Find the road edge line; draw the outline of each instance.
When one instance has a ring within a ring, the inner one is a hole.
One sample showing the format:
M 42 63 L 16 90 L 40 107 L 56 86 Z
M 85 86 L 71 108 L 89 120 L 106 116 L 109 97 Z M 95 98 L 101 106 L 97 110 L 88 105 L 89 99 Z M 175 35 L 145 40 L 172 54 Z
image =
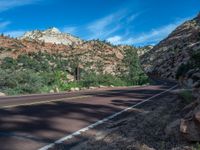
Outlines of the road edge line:
M 48 149 L 53 147 L 54 146 L 56 145 L 54 144 L 59 144 L 72 138 L 75 136 L 79 135 L 84 132 L 88 131 L 88 130 L 93 128 L 101 124 L 102 124 L 107 121 L 114 118 L 115 117 L 123 113 L 129 111 L 127 110 L 131 110 L 131 109 L 144 103 L 151 100 L 152 99 L 159 96 L 172 90 L 178 86 L 179 85 L 176 85 L 166 90 L 151 97 L 134 105 L 122 110 L 122 111 L 115 113 L 96 122 L 86 127 L 76 131 L 77 132 L 73 132 L 73 133 L 66 136 L 62 138 L 61 138 L 53 143 L 47 145 L 38 149 L 39 150 L 48 150 Z
M 11 105 L 0 106 L 0 109 L 6 109 L 25 106 L 30 106 L 42 104 L 46 104 L 55 102 L 59 102 L 67 100 L 79 99 L 93 97 L 92 95 L 90 96 L 91 95 L 86 96 L 88 95 L 83 96 L 85 95 L 81 96 L 79 96 L 69 97 L 57 99 L 49 100 L 34 102 L 21 104 Z

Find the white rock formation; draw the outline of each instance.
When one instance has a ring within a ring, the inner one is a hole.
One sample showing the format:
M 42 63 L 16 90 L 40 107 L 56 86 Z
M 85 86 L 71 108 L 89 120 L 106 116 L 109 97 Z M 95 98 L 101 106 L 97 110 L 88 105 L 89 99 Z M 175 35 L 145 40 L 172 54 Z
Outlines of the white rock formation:
M 27 32 L 21 37 L 18 39 L 25 39 L 29 40 L 44 41 L 46 43 L 50 43 L 61 44 L 68 45 L 77 44 L 82 42 L 82 40 L 69 34 L 60 32 L 57 28 L 54 27 L 43 31 L 38 30 L 30 31 Z

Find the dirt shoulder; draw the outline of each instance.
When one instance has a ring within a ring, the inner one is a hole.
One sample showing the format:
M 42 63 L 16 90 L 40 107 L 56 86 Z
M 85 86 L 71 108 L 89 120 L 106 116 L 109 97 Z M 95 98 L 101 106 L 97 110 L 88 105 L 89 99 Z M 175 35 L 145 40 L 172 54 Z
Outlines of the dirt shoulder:
M 182 111 L 185 105 L 181 99 L 177 95 L 170 93 L 164 95 L 154 99 L 126 113 L 125 113 L 118 117 L 94 129 L 87 132 L 76 138 L 61 145 L 57 145 L 55 149 L 63 150 L 65 149 L 80 150 L 92 150 L 97 149 L 106 150 L 111 149 L 120 150 L 124 149 L 137 150 L 174 150 L 190 150 L 192 146 L 191 144 L 186 142 L 182 136 L 177 131 L 179 130 L 179 126 L 175 125 L 180 121 L 179 118 L 181 118 L 186 114 Z M 174 149 L 175 147 L 179 147 L 179 149 Z M 188 145 L 190 147 L 184 147 Z

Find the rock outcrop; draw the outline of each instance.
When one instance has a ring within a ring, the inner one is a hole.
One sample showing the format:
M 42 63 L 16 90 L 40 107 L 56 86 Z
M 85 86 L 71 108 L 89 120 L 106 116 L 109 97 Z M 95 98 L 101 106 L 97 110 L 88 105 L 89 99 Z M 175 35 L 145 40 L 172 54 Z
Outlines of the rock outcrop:
M 144 69 L 148 74 L 156 76 L 163 78 L 171 79 L 175 79 L 175 76 L 178 69 L 181 64 L 186 63 L 188 62 L 192 54 L 196 52 L 196 51 L 200 51 L 200 13 L 197 17 L 191 20 L 187 21 L 175 29 L 167 38 L 163 40 L 157 45 L 143 56 L 142 55 L 141 64 L 143 65 Z
M 82 40 L 69 34 L 64 33 L 60 32 L 57 28 L 54 27 L 43 31 L 37 30 L 27 32 L 21 37 L 19 38 L 21 39 L 32 40 L 41 41 L 46 43 L 59 44 L 69 45 L 82 43 Z

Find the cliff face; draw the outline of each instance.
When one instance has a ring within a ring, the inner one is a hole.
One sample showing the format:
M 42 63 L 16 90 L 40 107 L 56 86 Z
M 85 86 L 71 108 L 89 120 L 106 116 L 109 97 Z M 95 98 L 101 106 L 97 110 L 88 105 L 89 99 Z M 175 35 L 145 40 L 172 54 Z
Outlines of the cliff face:
M 163 40 L 157 45 L 152 49 L 144 55 L 142 56 L 141 60 L 141 64 L 142 64 L 145 71 L 149 74 L 169 79 L 175 79 L 175 77 L 177 70 L 180 66 L 181 64 L 186 63 L 188 62 L 192 54 L 198 51 L 200 51 L 200 13 L 197 17 L 191 20 L 187 21 L 175 29 L 167 38 Z

